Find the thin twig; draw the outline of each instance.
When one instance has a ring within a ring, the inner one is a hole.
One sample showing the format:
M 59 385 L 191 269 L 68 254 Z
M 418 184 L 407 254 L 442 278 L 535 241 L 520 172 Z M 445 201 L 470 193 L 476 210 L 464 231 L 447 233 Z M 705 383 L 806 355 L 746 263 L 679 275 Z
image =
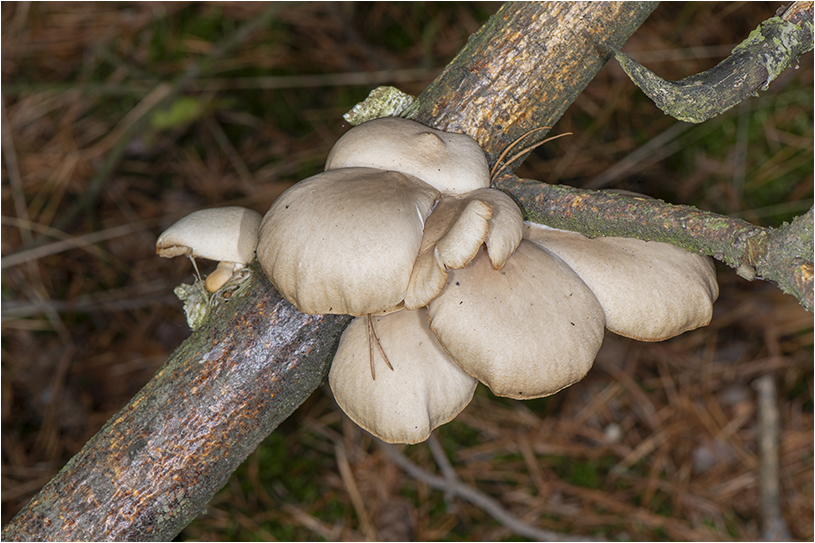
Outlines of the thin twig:
M 49 311 L 55 311 L 59 313 L 110 313 L 126 311 L 146 307 L 155 307 L 179 304 L 178 299 L 171 293 L 175 283 L 167 279 L 159 279 L 122 288 L 116 288 L 87 295 L 83 295 L 69 301 L 63 300 L 25 301 L 13 298 L 4 299 L 1 313 L 4 327 L 8 325 L 10 319 L 19 319 L 28 318 Z
M 348 86 L 367 86 L 432 80 L 442 69 L 442 67 L 428 69 L 420 68 L 315 74 L 309 74 L 286 76 L 254 76 L 227 78 L 202 78 L 187 83 L 187 89 L 191 92 L 248 90 L 267 89 L 291 89 Z M 46 92 L 58 92 L 77 91 L 87 95 L 112 96 L 145 96 L 158 84 L 153 78 L 142 80 L 131 80 L 122 85 L 114 85 L 106 83 L 87 83 L 83 84 L 63 83 L 5 83 L 0 91 L 4 97 Z
M 36 230 L 44 235 L 61 238 L 61 240 L 45 245 L 4 256 L 0 262 L 0 268 L 6 268 L 29 262 L 75 248 L 83 249 L 95 255 L 109 257 L 103 250 L 94 245 L 99 242 L 125 236 L 156 225 L 158 219 L 151 219 L 134 223 L 129 223 L 79 236 L 73 236 L 66 234 L 60 230 L 35 223 L 27 222 L 9 217 L 2 217 L 2 223 L 13 225 L 23 231 Z
M 280 509 L 291 516 L 294 520 L 306 528 L 310 530 L 327 541 L 338 541 L 341 534 L 342 526 L 338 525 L 331 528 L 325 523 L 292 504 L 283 504 Z
M 781 511 L 780 480 L 779 474 L 780 468 L 779 450 L 780 418 L 777 405 L 776 388 L 773 376 L 769 374 L 765 374 L 752 383 L 758 394 L 758 439 L 760 459 L 759 476 L 759 492 L 761 503 L 761 509 L 763 530 L 762 534 L 765 541 L 788 541 L 791 536 Z
M 335 442 L 335 453 L 341 477 L 345 486 L 358 517 L 361 530 L 368 540 L 375 541 L 381 540 L 371 520 L 353 475 L 344 445 L 341 441 Z
M 480 491 L 458 481 L 450 481 L 445 478 L 432 475 L 413 463 L 393 446 L 377 440 L 378 444 L 392 461 L 412 477 L 438 490 L 449 491 L 484 511 L 516 534 L 538 541 L 601 541 L 601 539 L 568 535 L 543 529 L 527 524 L 507 511 L 499 502 Z
M 773 281 L 785 292 L 794 296 L 808 311 L 813 311 L 813 251 L 812 247 L 813 225 L 813 209 L 776 229 L 760 227 L 748 222 L 687 206 L 667 204 L 661 201 L 603 191 L 594 191 L 559 185 L 549 185 L 536 180 L 520 179 L 512 174 L 501 173 L 492 186 L 511 194 L 521 209 L 525 220 L 556 228 L 578 232 L 590 237 L 607 236 L 632 237 L 646 241 L 659 241 L 679 246 L 691 252 L 710 256 L 736 269 L 737 274 L 748 280 L 759 279 Z
M 439 440 L 436 431 L 431 433 L 428 443 L 430 450 L 445 479 L 450 483 L 458 481 L 457 475 L 446 454 Z M 449 487 L 445 489 L 444 498 L 449 511 L 455 508 L 453 501 L 453 493 Z

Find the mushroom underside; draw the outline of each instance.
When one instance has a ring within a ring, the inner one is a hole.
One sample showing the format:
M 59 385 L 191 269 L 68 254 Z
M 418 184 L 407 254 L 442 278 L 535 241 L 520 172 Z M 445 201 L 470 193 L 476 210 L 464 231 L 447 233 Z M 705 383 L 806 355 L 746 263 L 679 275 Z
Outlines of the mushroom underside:
M 169 258 L 182 255 L 190 257 L 195 265 L 194 258 L 202 258 L 219 262 L 217 268 L 206 278 L 205 287 L 208 292 L 213 293 L 219 290 L 233 276 L 234 272 L 249 263 L 254 257 L 258 241 L 258 233 L 261 221 L 261 215 L 253 210 L 233 206 L 200 210 L 183 217 L 160 235 L 156 244 L 156 251 L 159 256 Z
M 196 211 L 182 218 L 161 234 L 157 240 L 156 251 L 159 256 L 170 258 L 182 255 L 213 260 L 246 264 L 253 260 L 258 241 L 258 232 L 261 221 L 260 214 L 252 210 L 240 207 L 224 207 Z

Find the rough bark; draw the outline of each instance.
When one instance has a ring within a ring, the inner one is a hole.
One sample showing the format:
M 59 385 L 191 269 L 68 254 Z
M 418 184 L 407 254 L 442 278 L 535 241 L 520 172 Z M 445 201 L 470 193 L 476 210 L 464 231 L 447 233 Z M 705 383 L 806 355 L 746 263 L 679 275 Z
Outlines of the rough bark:
M 257 269 L 251 294 L 226 304 L 170 357 L 168 362 L 135 398 L 106 424 L 45 488 L 3 529 L 4 540 L 170 540 L 195 517 L 255 446 L 312 393 L 328 370 L 335 342 L 348 317 L 340 316 L 316 317 L 299 314 L 283 302 Z M 478 32 L 435 83 L 422 96 L 417 118 L 438 128 L 475 134 L 492 161 L 509 142 L 535 126 L 551 126 L 609 57 L 602 46 L 619 47 L 655 7 L 655 3 L 588 3 L 565 4 L 507 4 Z M 614 44 L 602 43 L 612 35 Z
M 320 383 L 327 375 L 327 364 L 350 317 L 339 315 L 314 316 L 301 314 L 278 294 L 258 266 L 253 269 L 253 285 L 243 297 L 219 306 L 202 326 L 171 355 L 167 362 L 127 406 L 114 416 L 4 530 L 3 540 L 169 540 L 201 512 L 208 501 L 225 484 L 234 470 L 280 422 L 292 413 Z
M 642 23 L 657 6 L 657 2 L 552 2 L 543 9 L 537 3 L 506 3 L 470 40 L 457 56 L 419 97 L 420 111 L 413 118 L 421 123 L 441 129 L 468 134 L 476 140 L 486 152 L 490 166 L 510 144 L 533 129 L 552 126 L 586 86 L 598 70 Z M 523 141 L 526 146 L 544 140 L 547 130 L 539 130 Z M 521 157 L 508 171 L 514 170 L 522 161 Z
M 771 82 L 784 70 L 793 65 L 801 55 L 813 49 L 813 1 L 795 3 L 782 11 L 781 15 L 764 21 L 746 40 L 734 48 L 730 56 L 714 67 L 704 72 L 673 82 L 661 78 L 622 52 L 616 52 L 616 58 L 632 80 L 665 113 L 681 121 L 700 123 L 726 111 L 751 96 L 756 96 L 758 90 L 766 90 Z

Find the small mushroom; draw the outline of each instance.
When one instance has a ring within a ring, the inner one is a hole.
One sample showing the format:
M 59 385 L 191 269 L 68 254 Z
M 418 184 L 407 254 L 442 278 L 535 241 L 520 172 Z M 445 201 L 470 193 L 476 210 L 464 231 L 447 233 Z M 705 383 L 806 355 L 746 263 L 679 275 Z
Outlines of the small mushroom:
M 395 443 L 416 443 L 426 440 L 433 429 L 453 419 L 471 400 L 478 381 L 459 368 L 444 351 L 428 328 L 426 309 L 413 311 L 403 310 L 383 316 L 373 317 L 383 349 L 387 351 L 394 371 L 378 372 L 376 381 L 371 379 L 369 367 L 369 356 L 374 356 L 376 363 L 381 364 L 383 359 L 379 350 L 371 352 L 365 318 L 356 318 L 344 332 L 329 374 L 329 382 L 335 398 L 345 413 L 360 426 L 386 442 Z
M 424 224 L 440 192 L 411 175 L 368 168 L 344 168 L 324 172 L 302 181 L 288 190 L 276 200 L 262 221 L 257 253 L 264 271 L 283 296 L 304 313 L 316 314 L 335 313 L 359 316 L 390 311 L 399 307 L 404 299 L 414 262 L 421 246 Z
M 414 121 L 396 117 L 387 117 L 362 123 L 348 131 L 336 142 L 327 159 L 325 170 L 353 167 L 364 167 L 398 171 L 418 178 L 444 193 L 461 194 L 490 186 L 489 170 L 484 153 L 474 139 L 466 135 L 446 132 L 430 128 Z
M 224 207 L 196 211 L 179 220 L 159 236 L 156 246 L 156 252 L 159 256 L 167 258 L 183 255 L 192 258 L 199 257 L 219 262 L 217 269 L 206 278 L 205 287 L 210 293 L 215 292 L 228 281 L 236 270 L 243 267 L 253 259 L 257 245 L 261 215 L 253 210 L 240 207 Z
M 486 384 L 497 395 L 520 399 L 527 399 L 550 395 L 582 379 L 591 367 L 603 339 L 605 323 L 602 307 L 589 288 L 572 269 L 559 258 L 527 241 L 522 242 L 500 270 L 495 269 L 485 251 L 480 251 L 467 267 L 450 271 L 445 290 L 428 305 L 430 327 L 446 351 L 464 371 Z
M 718 287 L 714 268 L 711 259 L 687 251 L 671 244 L 627 238 L 612 237 L 588 238 L 578 233 L 554 229 L 526 222 L 524 237 L 562 258 L 592 290 L 603 307 L 608 329 L 620 335 L 644 341 L 660 341 L 708 324 L 712 316 L 712 305 L 718 296 Z

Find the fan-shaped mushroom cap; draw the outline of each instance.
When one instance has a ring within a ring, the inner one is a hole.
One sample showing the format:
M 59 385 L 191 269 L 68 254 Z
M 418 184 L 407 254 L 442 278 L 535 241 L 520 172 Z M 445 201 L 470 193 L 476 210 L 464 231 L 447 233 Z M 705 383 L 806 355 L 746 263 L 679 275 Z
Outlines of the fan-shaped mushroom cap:
M 360 168 L 344 168 L 315 175 L 293 186 L 277 199 L 265 216 L 261 225 L 257 253 L 264 271 L 283 296 L 304 313 L 315 314 L 335 313 L 361 316 L 394 309 L 403 301 L 413 265 L 421 244 L 424 222 L 440 192 L 417 178 L 397 172 Z
M 466 268 L 450 271 L 446 289 L 427 306 L 431 329 L 449 354 L 465 371 L 490 387 L 495 394 L 520 399 L 526 399 L 550 395 L 582 379 L 590 368 L 602 342 L 605 325 L 602 308 L 590 290 L 561 259 L 523 240 L 501 270 L 495 270 L 485 252 L 481 250 Z
M 520 211 L 512 199 L 502 192 L 492 189 L 479 189 L 460 197 L 443 195 L 426 221 L 420 252 L 413 269 L 405 298 L 405 308 L 412 309 L 425 306 L 443 290 L 447 279 L 447 269 L 458 269 L 467 265 L 485 242 L 490 259 L 496 269 L 501 268 L 521 241 L 523 223 Z
M 428 328 L 426 310 L 424 308 L 414 311 L 405 310 L 372 319 L 383 348 L 394 370 L 388 369 L 378 349 L 374 348 L 375 363 L 378 368 L 375 380 L 371 379 L 370 355 L 365 318 L 356 318 L 344 332 L 330 371 L 329 380 L 332 391 L 340 407 L 355 423 L 386 442 L 395 443 L 416 443 L 426 440 L 433 429 L 451 420 L 466 407 L 472 398 L 477 382 L 458 367 L 444 351 Z
M 467 135 L 445 132 L 427 127 L 417 122 L 397 117 L 388 117 L 362 123 L 348 131 L 336 142 L 327 159 L 326 170 L 351 167 L 364 167 L 398 171 L 417 177 L 440 191 L 459 194 L 490 186 L 489 171 L 484 153 L 475 141 Z
M 223 207 L 196 211 L 182 218 L 161 234 L 157 240 L 156 253 L 162 257 L 171 258 L 179 255 L 198 257 L 216 261 L 233 262 L 245 265 L 253 259 L 258 240 L 258 231 L 262 215 L 252 210 L 240 207 Z
M 607 237 L 590 239 L 578 233 L 552 229 L 527 222 L 524 237 L 558 255 L 587 283 L 604 308 L 607 329 L 624 336 L 645 341 L 659 341 L 708 324 L 712 315 L 712 304 L 719 295 L 713 263 L 709 258 L 694 254 L 674 245 L 658 242 L 648 242 L 631 238 Z

